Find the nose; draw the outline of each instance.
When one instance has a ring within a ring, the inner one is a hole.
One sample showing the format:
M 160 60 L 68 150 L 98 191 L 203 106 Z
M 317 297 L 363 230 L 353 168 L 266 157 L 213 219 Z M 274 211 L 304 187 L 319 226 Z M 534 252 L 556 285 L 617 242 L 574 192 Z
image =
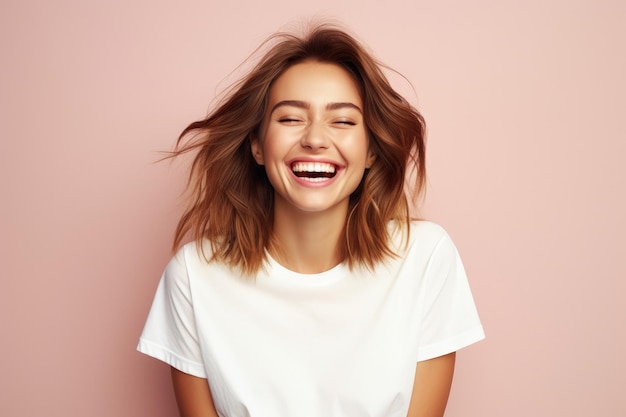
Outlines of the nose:
M 323 123 L 315 122 L 310 124 L 308 128 L 304 133 L 301 140 L 301 146 L 315 151 L 328 148 L 330 141 L 324 128 Z

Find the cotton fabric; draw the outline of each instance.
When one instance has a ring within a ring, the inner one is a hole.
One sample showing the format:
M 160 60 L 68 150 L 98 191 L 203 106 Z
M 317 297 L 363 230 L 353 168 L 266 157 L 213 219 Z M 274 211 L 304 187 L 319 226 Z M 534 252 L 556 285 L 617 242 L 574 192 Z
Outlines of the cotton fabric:
M 362 267 L 351 271 L 344 263 L 320 274 L 301 274 L 286 269 L 269 256 L 264 269 L 254 278 L 244 277 L 220 263 L 205 261 L 194 242 L 185 245 L 165 268 L 138 346 L 139 351 L 163 361 L 184 372 L 208 380 L 219 416 L 326 417 L 405 417 L 411 396 L 416 362 L 447 354 L 481 340 L 484 335 L 460 257 L 451 239 L 441 227 L 431 222 L 412 222 L 408 247 L 404 247 L 403 234 L 395 230 L 393 242 L 399 257 L 382 262 L 372 272 Z

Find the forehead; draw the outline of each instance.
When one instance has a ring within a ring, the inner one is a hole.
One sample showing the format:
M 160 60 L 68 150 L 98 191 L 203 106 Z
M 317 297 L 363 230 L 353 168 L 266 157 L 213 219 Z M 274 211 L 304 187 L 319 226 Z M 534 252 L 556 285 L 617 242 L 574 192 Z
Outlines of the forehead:
M 270 89 L 269 96 L 269 104 L 284 100 L 297 100 L 309 102 L 313 105 L 317 103 L 324 104 L 336 102 L 350 102 L 360 107 L 362 106 L 362 100 L 359 88 L 353 76 L 347 70 L 336 64 L 308 61 L 291 66 L 277 78 Z

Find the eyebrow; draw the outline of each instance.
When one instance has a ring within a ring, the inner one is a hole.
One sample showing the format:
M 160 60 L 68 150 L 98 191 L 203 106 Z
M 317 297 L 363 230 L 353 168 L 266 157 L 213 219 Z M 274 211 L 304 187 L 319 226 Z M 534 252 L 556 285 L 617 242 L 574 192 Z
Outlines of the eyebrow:
M 272 113 L 278 108 L 284 106 L 288 106 L 295 107 L 303 109 L 310 109 L 310 103 L 304 101 L 296 100 L 284 100 L 275 104 L 272 108 L 271 113 Z M 326 105 L 326 110 L 336 110 L 344 108 L 351 108 L 356 110 L 362 113 L 362 110 L 358 106 L 353 103 L 349 102 L 336 102 L 334 103 L 330 103 Z

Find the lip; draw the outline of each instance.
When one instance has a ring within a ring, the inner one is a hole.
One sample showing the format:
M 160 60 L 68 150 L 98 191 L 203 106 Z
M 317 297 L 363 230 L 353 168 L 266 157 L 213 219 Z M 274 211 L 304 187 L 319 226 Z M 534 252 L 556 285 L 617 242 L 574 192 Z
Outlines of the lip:
M 340 164 L 335 161 L 329 159 L 305 157 L 297 157 L 286 161 L 286 166 L 293 180 L 300 185 L 310 188 L 321 188 L 333 184 L 345 168 L 344 164 Z M 325 181 L 313 182 L 309 181 L 297 176 L 292 170 L 293 164 L 298 162 L 313 163 L 323 163 L 335 165 L 335 175 L 331 178 L 324 180 Z

